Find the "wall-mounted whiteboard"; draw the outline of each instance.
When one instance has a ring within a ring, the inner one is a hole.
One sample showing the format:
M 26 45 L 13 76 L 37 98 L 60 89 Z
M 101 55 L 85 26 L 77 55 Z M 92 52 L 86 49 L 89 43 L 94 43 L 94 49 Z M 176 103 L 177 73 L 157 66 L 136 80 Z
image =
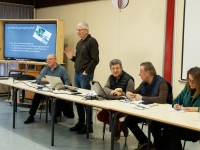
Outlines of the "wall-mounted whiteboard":
M 182 67 L 181 78 L 182 80 L 186 80 L 187 76 L 186 78 L 187 71 L 191 68 L 196 66 L 200 67 L 200 0 L 185 0 L 184 18 L 183 25 L 183 38 L 182 57 Z

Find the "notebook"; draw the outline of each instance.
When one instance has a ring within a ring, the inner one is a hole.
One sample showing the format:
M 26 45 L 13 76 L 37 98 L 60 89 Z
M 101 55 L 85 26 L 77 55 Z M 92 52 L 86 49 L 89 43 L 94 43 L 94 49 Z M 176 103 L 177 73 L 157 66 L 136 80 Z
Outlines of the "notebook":
M 45 75 L 45 76 L 47 80 L 51 86 L 51 88 L 57 90 L 64 87 L 64 85 L 60 77 L 51 76 L 47 75 Z
M 119 97 L 113 96 L 109 94 L 106 94 L 106 93 L 103 89 L 99 82 L 97 81 L 93 81 L 95 80 L 91 81 L 91 85 L 93 90 L 95 91 L 97 95 L 104 98 L 108 100 L 113 100 L 126 99 L 123 97 Z

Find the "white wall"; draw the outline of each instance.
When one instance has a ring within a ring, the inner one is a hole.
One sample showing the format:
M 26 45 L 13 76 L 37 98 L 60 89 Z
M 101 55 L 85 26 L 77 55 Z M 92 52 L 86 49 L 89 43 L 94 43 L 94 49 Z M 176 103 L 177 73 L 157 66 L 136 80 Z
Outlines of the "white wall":
M 79 21 L 86 21 L 90 26 L 90 32 L 92 36 L 96 38 L 99 43 L 100 57 L 100 62 L 96 70 L 94 79 L 100 81 L 101 84 L 104 85 L 110 73 L 108 64 L 111 59 L 117 58 L 122 61 L 124 70 L 126 71 L 134 77 L 136 82 L 137 87 L 141 81 L 140 77 L 138 76 L 140 63 L 144 61 L 151 61 L 154 65 L 158 74 L 163 75 L 163 57 L 165 36 L 166 0 L 130 0 L 128 7 L 120 11 L 112 5 L 111 0 L 100 0 L 102 1 L 88 2 L 68 5 L 45 8 L 36 10 L 36 19 L 58 19 L 65 20 L 65 36 L 66 42 L 71 49 L 75 50 L 76 44 L 79 40 L 76 33 L 76 26 Z M 174 41 L 175 39 L 174 52 L 173 86 L 174 96 L 176 96 L 183 88 L 184 84 L 177 82 L 180 78 L 181 64 L 182 27 L 183 7 L 184 0 L 176 0 L 176 15 Z M 66 66 L 72 79 L 73 77 L 73 63 L 67 60 Z
M 174 34 L 174 57 L 173 75 L 173 88 L 174 96 L 177 96 L 181 91 L 184 87 L 185 83 L 182 82 L 182 83 L 178 81 L 181 79 L 181 69 L 182 49 L 182 45 L 183 23 L 184 5 L 184 0 L 176 0 L 175 13 L 175 17 Z

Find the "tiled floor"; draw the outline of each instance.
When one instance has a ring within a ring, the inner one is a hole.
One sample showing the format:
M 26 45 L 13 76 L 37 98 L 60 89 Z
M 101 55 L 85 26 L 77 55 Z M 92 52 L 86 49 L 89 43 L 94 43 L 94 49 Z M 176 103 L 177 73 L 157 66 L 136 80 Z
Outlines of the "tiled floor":
M 107 125 L 105 140 L 102 140 L 102 132 L 103 124 L 96 119 L 96 111 L 94 110 L 93 116 L 94 128 L 94 132 L 91 136 L 90 140 L 86 139 L 86 135 L 78 135 L 73 132 L 69 132 L 69 127 L 72 127 L 77 122 L 77 118 L 76 109 L 74 108 L 75 115 L 75 119 L 69 119 L 62 116 L 62 122 L 57 123 L 55 126 L 55 145 L 51 147 L 51 125 L 50 120 L 46 125 L 45 120 L 45 113 L 42 114 L 42 118 L 39 120 L 39 110 L 35 117 L 36 122 L 31 124 L 25 125 L 23 122 L 27 119 L 29 107 L 25 106 L 18 106 L 18 111 L 16 114 L 16 127 L 14 130 L 12 127 L 12 105 L 4 101 L 8 97 L 0 97 L 0 150 L 67 150 L 92 150 L 90 149 L 99 150 L 110 150 L 110 132 L 108 132 L 108 127 Z M 134 150 L 137 146 L 138 143 L 133 135 L 130 133 L 128 137 L 127 146 L 128 147 L 124 147 L 124 137 L 121 137 L 118 142 L 115 142 L 115 150 Z M 200 145 L 198 142 L 194 143 L 190 142 L 186 142 L 186 150 L 200 150 Z M 144 131 L 146 132 L 146 127 L 144 127 Z

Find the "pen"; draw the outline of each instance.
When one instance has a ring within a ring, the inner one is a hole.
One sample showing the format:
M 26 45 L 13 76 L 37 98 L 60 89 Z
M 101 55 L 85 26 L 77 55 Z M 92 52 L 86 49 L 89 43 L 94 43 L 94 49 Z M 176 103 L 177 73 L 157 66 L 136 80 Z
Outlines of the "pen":
M 181 108 L 180 101 L 178 99 L 179 110 L 181 110 Z

